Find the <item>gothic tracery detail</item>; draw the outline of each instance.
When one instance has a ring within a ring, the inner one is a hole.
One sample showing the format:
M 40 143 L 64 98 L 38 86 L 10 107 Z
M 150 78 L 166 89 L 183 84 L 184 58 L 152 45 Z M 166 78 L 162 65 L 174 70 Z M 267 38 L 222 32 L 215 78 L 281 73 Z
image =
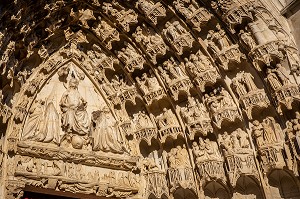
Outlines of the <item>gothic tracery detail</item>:
M 17 0 L 1 6 L 0 35 L 0 167 L 0 197 L 25 199 L 30 192 L 43 192 L 56 195 L 62 193 L 71 197 L 112 198 L 165 198 L 182 199 L 211 198 L 300 198 L 299 178 L 300 114 L 298 110 L 300 99 L 300 63 L 295 41 L 286 22 L 271 6 L 276 6 L 264 0 L 175 0 L 79 1 L 47 1 L 25 2 Z

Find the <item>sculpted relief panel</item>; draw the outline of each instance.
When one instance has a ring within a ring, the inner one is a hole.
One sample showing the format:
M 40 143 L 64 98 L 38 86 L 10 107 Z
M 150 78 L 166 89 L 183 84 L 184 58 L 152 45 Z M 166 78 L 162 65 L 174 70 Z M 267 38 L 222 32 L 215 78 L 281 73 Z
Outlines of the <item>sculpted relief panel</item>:
M 95 115 L 95 112 L 101 110 L 105 105 L 105 101 L 100 95 L 95 92 L 95 89 L 92 83 L 78 67 L 74 63 L 70 62 L 65 67 L 60 69 L 58 73 L 54 74 L 37 96 L 30 109 L 30 113 L 25 122 L 21 140 L 29 140 L 47 143 L 53 142 L 53 143 L 67 147 L 72 146 L 73 148 L 80 149 L 84 146 L 86 147 L 91 144 L 88 137 L 90 133 L 90 128 L 92 120 L 92 114 Z M 59 80 L 64 77 L 64 82 Z
M 42 192 L 74 198 L 180 199 L 215 198 L 300 198 L 299 167 L 300 160 L 299 145 L 299 100 L 299 69 L 300 63 L 297 50 L 284 22 L 260 0 L 202 0 L 156 0 L 100 1 L 96 0 L 82 1 L 39 1 L 25 5 L 19 0 L 15 0 L 12 6 L 4 5 L 0 18 L 0 166 L 0 198 L 22 199 L 24 192 Z

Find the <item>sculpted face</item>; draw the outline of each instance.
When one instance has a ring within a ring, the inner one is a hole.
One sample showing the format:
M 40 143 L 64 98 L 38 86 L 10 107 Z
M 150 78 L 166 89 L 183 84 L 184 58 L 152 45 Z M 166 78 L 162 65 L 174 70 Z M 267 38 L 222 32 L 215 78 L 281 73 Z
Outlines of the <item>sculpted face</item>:
M 76 88 L 74 89 L 78 88 L 79 81 L 74 78 L 72 78 L 69 83 L 69 87 L 72 88 Z

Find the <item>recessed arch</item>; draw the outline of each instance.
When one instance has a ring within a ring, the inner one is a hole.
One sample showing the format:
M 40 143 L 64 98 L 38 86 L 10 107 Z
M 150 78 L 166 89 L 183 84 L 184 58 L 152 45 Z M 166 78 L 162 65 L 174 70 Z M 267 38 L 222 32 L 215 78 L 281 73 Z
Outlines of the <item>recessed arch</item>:
M 298 182 L 296 178 L 287 171 L 276 169 L 278 170 L 273 170 L 268 176 L 269 183 L 270 185 L 271 193 L 274 198 L 278 197 L 279 198 L 291 198 L 295 199 L 300 197 L 300 191 Z

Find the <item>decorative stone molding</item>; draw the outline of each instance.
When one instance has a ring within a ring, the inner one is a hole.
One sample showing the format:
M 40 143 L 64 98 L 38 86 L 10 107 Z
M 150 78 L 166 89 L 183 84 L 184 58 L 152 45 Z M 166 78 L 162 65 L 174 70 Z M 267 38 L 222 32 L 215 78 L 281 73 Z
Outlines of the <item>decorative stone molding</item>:
M 212 17 L 212 15 L 206 8 L 202 7 L 200 7 L 198 3 L 195 1 L 187 1 L 177 0 L 173 2 L 173 4 L 178 12 L 182 14 L 187 21 L 188 23 L 192 24 L 193 28 L 197 30 L 197 31 L 201 31 L 201 26 L 202 26 L 208 22 Z
M 190 139 L 190 140 L 194 140 L 195 135 L 200 133 L 204 136 L 207 136 L 208 134 L 213 132 L 213 129 L 211 125 L 211 121 L 209 117 L 209 114 L 206 108 L 203 104 L 191 97 L 189 97 L 188 100 L 187 104 L 185 107 L 181 107 L 180 109 L 180 113 L 186 126 L 188 130 L 188 135 Z
M 170 44 L 171 44 L 173 48 L 179 55 L 183 54 L 183 51 L 186 49 L 191 49 L 194 41 L 194 39 L 190 33 L 181 25 L 179 21 L 174 21 L 172 22 L 167 22 L 165 25 L 165 29 L 162 31 L 165 36 Z
M 212 1 L 212 7 L 221 15 L 224 20 L 228 25 L 229 26 L 232 33 L 235 33 L 235 27 L 238 25 L 243 23 L 243 21 L 248 20 L 253 20 L 253 10 L 254 12 L 256 5 L 257 7 L 257 1 L 255 0 L 249 0 L 251 1 L 245 0 L 240 0 L 236 1 L 230 0 L 229 2 L 225 2 L 221 0 L 215 0 L 217 1 Z
M 238 95 L 241 106 L 243 107 L 246 114 L 249 119 L 252 119 L 252 115 L 253 109 L 260 108 L 267 108 L 270 104 L 270 103 L 267 96 L 263 89 L 258 89 L 254 82 L 254 77 L 249 73 L 239 72 L 236 77 L 232 79 L 232 83 L 231 85 L 236 93 Z
M 205 91 L 205 86 L 210 86 L 215 84 L 221 77 L 219 73 L 216 68 L 212 65 L 210 60 L 204 54 L 199 51 L 195 54 L 191 54 L 189 58 L 190 59 L 185 58 L 185 67 L 188 72 L 199 89 L 203 92 Z
M 160 1 L 156 0 L 100 1 L 96 0 L 82 1 L 37 1 L 26 5 L 20 0 L 1 6 L 0 27 L 0 130 L 2 136 L 0 140 L 0 180 L 1 198 L 27 198 L 33 191 L 78 198 L 186 198 L 277 198 L 284 197 L 299 198 L 300 190 L 298 185 L 299 141 L 299 114 L 296 110 L 299 104 L 299 62 L 298 52 L 284 20 L 268 7 L 270 3 L 265 0 L 208 0 L 198 1 L 192 0 Z
M 138 43 L 140 43 L 145 50 L 147 54 L 150 58 L 153 63 L 155 64 L 157 63 L 156 58 L 157 56 L 161 56 L 165 55 L 168 48 L 168 47 L 163 40 L 159 34 L 158 34 L 152 29 L 145 27 L 143 27 L 143 28 L 139 26 L 136 30 L 133 36 Z
M 146 17 L 149 21 L 155 25 L 157 25 L 159 17 L 160 18 L 162 18 L 166 16 L 166 10 L 164 6 L 159 2 L 155 3 L 154 1 L 150 0 L 138 0 L 136 4 L 136 6 Z
M 216 89 L 208 95 L 209 94 L 205 94 L 205 102 L 208 107 L 210 112 L 213 116 L 213 121 L 217 128 L 221 128 L 224 121 L 230 122 L 234 122 L 236 120 L 242 120 L 242 118 L 239 112 L 237 107 L 229 93 L 224 88 L 218 87 L 220 88 Z

